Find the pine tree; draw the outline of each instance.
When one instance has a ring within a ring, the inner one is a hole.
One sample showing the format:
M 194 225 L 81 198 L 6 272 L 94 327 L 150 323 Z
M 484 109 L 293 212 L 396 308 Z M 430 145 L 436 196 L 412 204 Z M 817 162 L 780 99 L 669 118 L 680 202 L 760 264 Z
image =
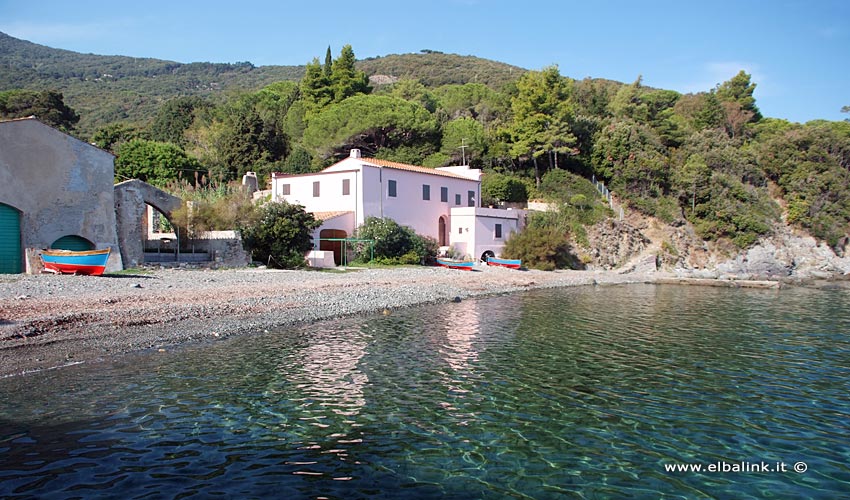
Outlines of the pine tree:
M 333 65 L 331 48 L 329 45 L 326 52 L 324 67 L 323 65 L 323 70 L 326 77 L 330 78 L 332 70 L 332 63 Z
M 317 113 L 333 101 L 333 90 L 331 86 L 331 80 L 325 75 L 317 57 L 313 61 L 306 66 L 305 76 L 302 78 L 300 86 L 301 93 L 307 112 L 307 116 Z
M 333 88 L 333 102 L 340 102 L 345 99 L 354 95 L 367 93 L 371 90 L 368 84 L 368 78 L 364 72 L 356 70 L 355 65 L 355 56 L 351 44 L 343 46 L 339 57 L 333 61 L 332 65 L 331 80 Z

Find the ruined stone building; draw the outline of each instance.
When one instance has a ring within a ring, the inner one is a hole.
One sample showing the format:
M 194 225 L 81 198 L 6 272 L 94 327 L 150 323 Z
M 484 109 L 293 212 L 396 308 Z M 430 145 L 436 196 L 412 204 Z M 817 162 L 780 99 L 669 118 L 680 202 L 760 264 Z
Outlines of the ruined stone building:
M 113 185 L 114 179 L 114 158 L 112 154 L 68 135 L 31 117 L 0 122 L 0 273 L 38 272 L 41 267 L 39 251 L 44 248 L 60 248 L 77 250 L 113 248 L 107 267 L 107 272 L 123 269 L 122 260 L 118 245 Z

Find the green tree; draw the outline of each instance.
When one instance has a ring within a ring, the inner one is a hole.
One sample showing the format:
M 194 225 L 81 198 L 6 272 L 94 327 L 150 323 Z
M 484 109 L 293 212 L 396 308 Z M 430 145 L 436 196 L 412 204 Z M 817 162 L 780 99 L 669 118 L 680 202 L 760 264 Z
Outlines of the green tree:
M 242 113 L 231 117 L 229 127 L 225 129 L 220 141 L 220 155 L 229 172 L 228 179 L 238 179 L 248 171 L 256 171 L 261 177 L 270 174 L 276 163 L 284 158 L 287 151 L 287 141 L 273 123 L 265 123 L 254 109 L 247 109 Z
M 459 118 L 446 123 L 443 128 L 442 146 L 440 152 L 452 158 L 453 162 L 460 165 L 464 160 L 467 165 L 481 166 L 480 161 L 485 155 L 487 151 L 487 140 L 483 125 L 475 119 L 469 118 Z
M 311 62 L 306 65 L 305 74 L 300 83 L 300 91 L 306 112 L 306 116 L 309 117 L 319 112 L 334 101 L 334 90 L 331 85 L 331 77 L 325 73 L 317 58 L 314 58 Z
M 438 127 L 431 114 L 418 104 L 387 96 L 367 95 L 357 95 L 331 106 L 311 119 L 303 137 L 303 145 L 313 157 L 315 162 L 323 164 L 330 160 L 343 157 L 352 148 L 360 149 L 370 156 L 375 156 L 380 149 L 387 148 L 391 149 L 403 145 L 409 146 L 426 142 L 436 142 Z
M 510 152 L 513 158 L 531 158 L 535 167 L 535 178 L 539 185 L 541 174 L 537 160 L 548 152 L 553 152 L 555 160 L 553 167 L 557 167 L 558 154 L 570 152 L 577 141 L 571 130 L 571 122 L 573 118 L 573 111 L 569 98 L 569 84 L 560 74 L 556 65 L 538 72 L 534 71 L 524 74 L 517 83 L 518 94 L 511 99 L 511 106 L 513 113 L 513 120 L 507 129 L 511 142 Z
M 331 48 L 332 47 L 328 46 L 326 52 L 324 64 L 323 71 L 326 76 L 330 78 L 332 71 L 332 67 L 333 61 Z
M 699 130 L 717 128 L 723 125 L 725 116 L 723 107 L 715 92 L 702 93 L 702 105 L 698 110 L 694 118 L 694 125 Z
M 172 99 L 164 103 L 159 109 L 149 129 L 150 138 L 155 141 L 173 143 L 181 147 L 185 147 L 187 143 L 184 134 L 194 121 L 196 108 L 208 106 L 205 100 L 196 96 L 185 96 Z
M 753 95 L 757 85 L 751 82 L 751 75 L 747 74 L 743 69 L 738 74 L 731 79 L 718 85 L 716 89 L 716 95 L 721 102 L 729 102 L 736 103 L 744 111 L 750 113 L 751 121 L 759 121 L 762 117 L 761 113 L 756 105 L 756 101 Z
M 46 124 L 67 132 L 71 131 L 80 120 L 80 116 L 71 108 L 65 104 L 63 93 L 51 90 L 38 91 L 30 90 L 9 90 L 0 93 L 0 119 L 10 119 L 34 116 Z
M 505 120 L 510 111 L 510 104 L 508 94 L 500 93 L 483 84 L 477 83 L 468 83 L 463 85 L 447 85 L 436 88 L 433 92 L 437 100 L 437 108 L 442 120 L 451 120 L 464 117 L 473 118 L 482 123 L 485 127 Z
M 525 182 L 516 177 L 496 172 L 486 172 L 483 177 L 481 183 L 481 190 L 482 202 L 485 204 L 496 204 L 500 202 L 524 202 L 528 200 L 528 189 Z
M 839 252 L 844 251 L 839 244 L 850 234 L 850 122 L 839 121 L 835 122 L 811 122 L 804 125 L 794 125 L 770 137 L 760 146 L 759 163 L 771 180 L 781 188 L 783 197 L 787 203 L 787 217 L 789 222 L 809 230 L 813 236 L 828 243 Z
M 352 96 L 360 94 L 366 94 L 370 92 L 369 81 L 365 73 L 356 69 L 355 66 L 356 59 L 351 45 L 345 45 L 342 49 L 339 57 L 333 61 L 330 78 L 333 90 L 333 102 L 338 103 Z
M 648 112 L 647 105 L 641 101 L 641 96 L 643 92 L 642 81 L 642 76 L 640 76 L 630 85 L 623 85 L 610 102 L 609 109 L 613 116 L 621 118 L 629 118 L 638 121 L 644 121 L 648 120 Z
M 240 228 L 243 244 L 252 254 L 253 259 L 277 268 L 300 268 L 306 266 L 305 256 L 313 247 L 311 232 L 322 224 L 316 221 L 312 214 L 306 212 L 302 206 L 281 202 L 269 202 L 259 207 L 259 215 L 256 221 Z
M 133 139 L 139 139 L 146 138 L 144 131 L 135 125 L 124 122 L 115 122 L 99 128 L 91 137 L 91 141 L 98 147 L 116 153 L 119 145 Z
M 421 105 L 430 112 L 435 112 L 437 105 L 437 101 L 433 94 L 418 80 L 404 79 L 389 86 L 388 93 L 390 96 L 400 98 L 409 101 L 417 103 Z
M 311 166 L 312 159 L 310 155 L 301 145 L 295 147 L 283 162 L 281 168 L 283 172 L 295 174 L 305 173 L 309 173 L 312 171 Z
M 159 187 L 165 187 L 168 183 L 182 178 L 191 179 L 201 167 L 197 160 L 188 156 L 182 149 L 171 143 L 164 143 L 140 139 L 134 139 L 119 145 L 115 162 L 115 176 L 118 181 L 129 179 L 138 179 Z

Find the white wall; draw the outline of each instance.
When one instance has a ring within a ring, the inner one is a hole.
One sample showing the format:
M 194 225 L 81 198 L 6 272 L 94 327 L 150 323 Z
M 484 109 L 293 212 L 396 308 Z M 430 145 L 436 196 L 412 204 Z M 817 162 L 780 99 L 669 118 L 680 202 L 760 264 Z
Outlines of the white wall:
M 274 174 L 272 181 L 273 201 L 285 200 L 289 203 L 303 205 L 308 212 L 357 211 L 358 200 L 357 185 L 359 178 L 356 171 L 343 171 L 341 172 L 323 172 L 307 175 L 296 175 Z M 343 195 L 343 180 L 349 181 L 349 195 Z M 314 182 L 319 182 L 319 196 L 315 198 L 313 188 Z M 285 185 L 289 185 L 290 195 L 284 195 L 283 191 Z
M 526 212 L 522 210 L 507 210 L 483 208 L 453 208 L 451 212 L 451 244 L 457 252 L 478 260 L 487 251 L 491 251 L 496 256 L 500 256 L 505 243 L 512 233 L 520 231 L 523 227 Z M 501 224 L 501 236 L 497 238 L 495 229 L 497 224 Z
M 478 183 L 474 181 L 438 175 L 431 175 L 395 169 L 384 168 L 382 173 L 383 177 L 383 216 L 388 217 L 404 225 L 410 226 L 418 234 L 432 237 L 439 240 L 439 220 L 442 215 L 449 219 L 451 207 L 467 207 L 468 191 L 473 191 L 476 204 L 479 198 Z M 392 180 L 396 182 L 396 197 L 389 197 L 389 183 Z M 423 185 L 430 185 L 430 200 L 423 200 Z M 441 201 L 441 190 L 444 186 L 448 191 L 447 201 Z M 456 205 L 456 195 L 460 195 L 460 204 Z

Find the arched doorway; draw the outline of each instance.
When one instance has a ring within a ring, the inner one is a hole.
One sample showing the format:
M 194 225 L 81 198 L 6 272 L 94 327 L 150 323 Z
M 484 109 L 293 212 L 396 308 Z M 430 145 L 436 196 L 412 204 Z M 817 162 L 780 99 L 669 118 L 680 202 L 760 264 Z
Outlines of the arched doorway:
M 438 242 L 439 246 L 449 246 L 448 224 L 447 217 L 443 215 L 439 217 L 438 224 Z
M 74 235 L 67 235 L 58 239 L 51 244 L 50 249 L 56 249 L 78 251 L 86 251 L 95 249 L 95 245 L 88 240 L 80 236 Z
M 334 256 L 335 265 L 340 265 L 342 262 L 342 255 L 343 241 L 327 241 L 328 238 L 337 239 L 343 239 L 348 237 L 346 231 L 337 229 L 322 229 L 319 235 L 320 241 L 319 246 L 319 250 L 324 251 L 332 251 Z
M 21 233 L 20 212 L 14 208 L 6 204 L 0 203 L 0 274 L 17 274 L 22 272 Z

